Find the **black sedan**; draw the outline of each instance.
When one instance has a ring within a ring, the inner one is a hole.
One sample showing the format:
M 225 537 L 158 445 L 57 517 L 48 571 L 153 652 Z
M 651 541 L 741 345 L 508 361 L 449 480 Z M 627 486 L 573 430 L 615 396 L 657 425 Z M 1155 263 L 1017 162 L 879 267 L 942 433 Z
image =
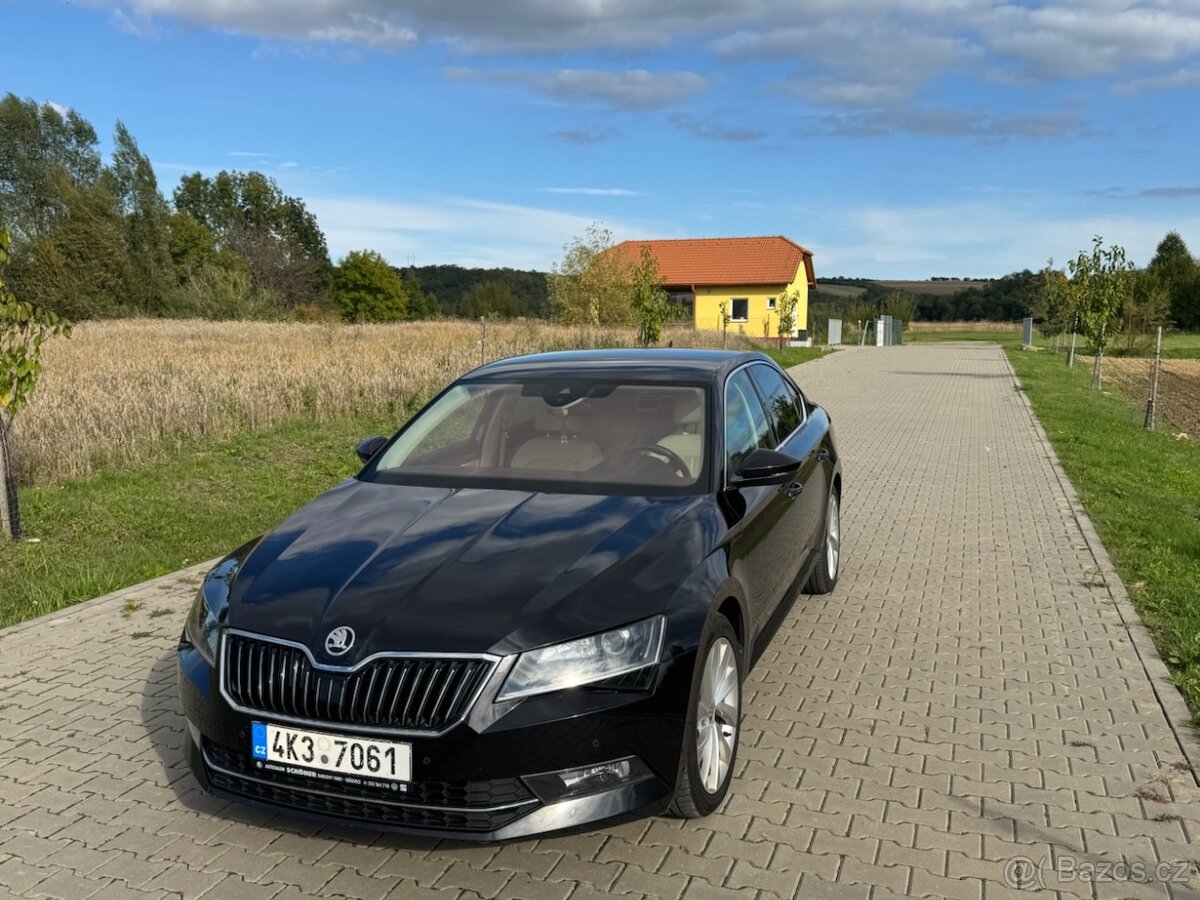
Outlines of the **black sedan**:
M 714 812 L 728 791 L 738 747 L 743 680 L 787 615 L 798 592 L 828 593 L 838 580 L 842 473 L 829 418 L 768 357 L 753 353 L 647 350 L 550 353 L 481 366 L 446 389 L 392 437 L 367 439 L 357 449 L 366 466 L 265 535 L 230 554 L 204 579 L 178 650 L 179 678 L 192 770 L 202 786 L 220 796 L 385 829 L 493 841 L 662 811 L 693 818 Z

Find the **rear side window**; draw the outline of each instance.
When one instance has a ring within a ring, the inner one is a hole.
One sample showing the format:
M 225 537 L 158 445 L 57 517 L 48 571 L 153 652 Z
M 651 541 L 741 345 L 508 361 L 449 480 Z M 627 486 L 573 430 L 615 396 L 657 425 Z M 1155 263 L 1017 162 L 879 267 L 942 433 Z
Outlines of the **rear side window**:
M 797 407 L 795 394 L 780 373 L 770 366 L 758 364 L 750 367 L 751 375 L 768 408 L 778 441 L 782 443 L 803 421 L 802 411 Z
M 774 448 L 769 419 L 745 369 L 736 373 L 727 381 L 725 391 L 725 445 L 728 473 L 739 476 L 743 459 L 756 448 Z

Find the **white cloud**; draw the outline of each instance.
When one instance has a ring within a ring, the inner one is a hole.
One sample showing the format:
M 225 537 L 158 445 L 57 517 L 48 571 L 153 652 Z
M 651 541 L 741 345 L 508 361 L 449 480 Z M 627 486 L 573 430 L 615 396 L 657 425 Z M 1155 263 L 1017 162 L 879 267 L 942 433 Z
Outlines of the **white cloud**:
M 1070 110 L 1050 111 L 1011 116 L 994 116 L 982 112 L 945 108 L 898 107 L 806 117 L 795 131 L 796 135 L 802 137 L 820 137 L 824 136 L 866 138 L 884 137 L 895 134 L 910 134 L 941 137 L 967 137 L 987 141 L 1002 141 L 1011 138 L 1052 138 L 1088 136 L 1095 132 L 1091 124 L 1078 113 Z
M 545 270 L 562 256 L 562 246 L 602 216 L 461 197 L 435 197 L 416 202 L 389 201 L 357 196 L 306 196 L 305 203 L 316 215 L 326 235 L 332 255 L 339 257 L 353 249 L 374 248 L 397 265 L 413 257 L 416 264 L 453 263 L 470 266 L 504 266 Z M 678 235 L 678 226 L 663 222 L 604 219 L 617 240 L 642 234 Z
M 1192 0 L 1153 0 L 1135 3 L 1124 0 L 1061 0 L 1036 8 L 1015 4 L 999 6 L 975 21 L 978 29 L 995 53 L 1013 58 L 1034 78 L 1083 77 L 1118 72 L 1127 67 L 1147 63 L 1169 63 L 1200 51 L 1200 7 Z
M 636 110 L 669 107 L 702 90 L 707 84 L 707 79 L 696 73 L 684 71 L 668 72 L 653 72 L 642 69 L 619 71 L 606 71 L 586 69 L 481 69 L 451 66 L 445 73 L 454 80 L 518 85 L 536 93 L 569 103 L 590 103 L 617 109 Z
M 459 55 L 504 54 L 518 59 L 507 67 L 459 66 L 446 70 L 455 79 L 517 85 L 565 103 L 593 104 L 607 109 L 636 110 L 673 108 L 707 88 L 707 80 L 695 71 L 654 72 L 643 69 L 536 68 L 527 59 L 539 55 L 567 61 L 598 49 L 622 60 L 667 49 L 701 57 L 694 67 L 709 66 L 708 50 L 726 64 L 749 64 L 772 73 L 773 85 L 807 105 L 839 110 L 889 108 L 915 103 L 929 84 L 952 74 L 1009 84 L 1099 77 L 1120 79 L 1113 91 L 1130 95 L 1200 84 L 1195 61 L 1200 54 L 1200 2 L 1193 0 L 742 0 L 695 0 L 668 4 L 657 0 L 84 0 L 110 10 L 120 26 L 145 35 L 171 25 L 217 29 L 265 38 L 261 53 L 312 52 L 336 59 L 363 52 L 405 50 L 419 42 L 436 43 Z M 559 132 L 556 137 L 583 145 L 604 138 L 600 133 L 578 130 Z M 732 137 L 719 137 L 720 126 L 708 126 L 706 136 L 737 140 L 746 129 L 725 129 Z
M 700 119 L 684 113 L 675 113 L 668 116 L 668 121 L 677 128 L 701 139 L 738 143 L 750 143 L 759 141 L 766 137 L 766 132 L 759 129 L 741 126 L 733 126 L 709 119 Z
M 200 0 L 84 0 L 93 5 L 109 8 L 118 27 L 130 33 L 146 36 L 156 34 L 160 22 L 177 21 L 190 26 L 212 28 L 240 34 L 269 38 L 357 45 L 379 50 L 405 50 L 418 41 L 418 32 L 394 13 L 392 3 L 355 0 Z
M 1200 85 L 1200 68 L 1180 68 L 1172 72 L 1164 75 L 1131 80 L 1119 83 L 1113 86 L 1113 93 L 1122 96 L 1135 96 L 1147 93 Z

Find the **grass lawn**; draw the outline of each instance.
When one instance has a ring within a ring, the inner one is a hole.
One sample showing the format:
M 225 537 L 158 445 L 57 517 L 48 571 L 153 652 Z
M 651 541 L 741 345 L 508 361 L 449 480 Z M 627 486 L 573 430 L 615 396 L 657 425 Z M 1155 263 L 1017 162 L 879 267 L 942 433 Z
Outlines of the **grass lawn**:
M 1009 331 L 953 331 L 926 331 L 906 330 L 903 334 L 903 342 L 908 343 L 922 343 L 956 341 L 988 341 L 998 343 L 1007 348 L 1019 348 L 1021 344 L 1021 330 Z M 1034 337 L 1035 345 L 1040 345 L 1044 340 L 1035 330 Z
M 1191 359 L 1200 358 L 1200 333 L 1192 334 L 1176 334 L 1164 335 L 1162 354 L 1163 358 L 1186 358 Z M 1153 355 L 1152 343 L 1144 355 Z
M 361 419 L 326 423 L 297 422 L 263 433 L 242 435 L 228 442 L 188 447 L 165 464 L 97 475 L 91 478 L 21 491 L 20 499 L 26 537 L 37 540 L 0 546 L 0 628 L 223 554 L 281 521 L 290 513 L 359 468 L 352 448 L 360 438 L 392 430 L 393 424 Z
M 762 352 L 769 356 L 780 366 L 785 369 L 818 358 L 826 352 L 822 347 L 771 347 L 763 347 Z
M 1195 440 L 1177 440 L 1168 434 L 1142 430 L 1142 411 L 1119 395 L 1093 392 L 1089 388 L 1090 366 L 1087 359 L 1069 371 L 1059 355 L 1011 350 L 1008 355 L 1036 412 L 1134 602 L 1200 725 L 1200 444 Z

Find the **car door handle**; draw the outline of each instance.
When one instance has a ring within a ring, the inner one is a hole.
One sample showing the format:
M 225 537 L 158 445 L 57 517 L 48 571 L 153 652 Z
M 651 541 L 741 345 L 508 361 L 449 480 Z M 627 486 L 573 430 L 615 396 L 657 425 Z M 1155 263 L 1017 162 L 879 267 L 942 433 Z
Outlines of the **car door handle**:
M 818 461 L 824 462 L 830 460 L 830 453 L 827 448 L 823 448 L 818 452 L 816 457 Z
M 803 490 L 803 485 L 799 482 L 792 482 L 788 487 L 786 491 L 786 496 L 789 498 L 794 498 L 800 495 Z

